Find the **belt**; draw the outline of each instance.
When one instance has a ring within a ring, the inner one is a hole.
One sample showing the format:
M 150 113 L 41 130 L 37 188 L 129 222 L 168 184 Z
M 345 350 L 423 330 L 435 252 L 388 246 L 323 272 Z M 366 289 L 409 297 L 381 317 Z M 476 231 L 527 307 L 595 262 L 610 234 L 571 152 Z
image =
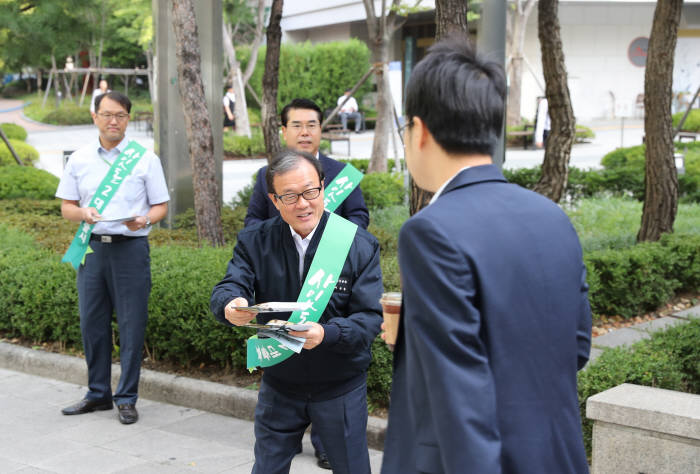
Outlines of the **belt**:
M 92 241 L 98 241 L 102 243 L 115 243 L 119 242 L 134 239 L 141 238 L 144 236 L 129 236 L 117 234 L 111 235 L 105 235 L 91 234 L 90 239 Z

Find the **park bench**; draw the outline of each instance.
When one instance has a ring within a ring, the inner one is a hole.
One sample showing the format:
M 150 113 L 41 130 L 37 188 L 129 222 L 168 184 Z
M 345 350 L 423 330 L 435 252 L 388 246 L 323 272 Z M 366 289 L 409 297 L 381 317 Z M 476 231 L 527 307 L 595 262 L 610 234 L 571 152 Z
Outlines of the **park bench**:
M 682 143 L 683 139 L 687 139 L 690 141 L 696 141 L 698 136 L 698 132 L 684 131 L 679 131 L 676 136 L 678 141 Z
M 523 149 L 527 151 L 529 143 L 533 140 L 532 139 L 534 132 L 534 130 L 528 130 L 529 125 L 525 125 L 526 129 L 521 131 L 510 131 L 506 133 L 507 137 L 522 137 L 523 143 Z
M 351 154 L 350 139 L 349 135 L 332 131 L 327 132 L 323 132 L 321 136 L 322 139 L 331 142 L 331 152 L 332 150 L 332 143 L 336 141 L 345 141 L 347 144 L 347 155 L 350 156 Z

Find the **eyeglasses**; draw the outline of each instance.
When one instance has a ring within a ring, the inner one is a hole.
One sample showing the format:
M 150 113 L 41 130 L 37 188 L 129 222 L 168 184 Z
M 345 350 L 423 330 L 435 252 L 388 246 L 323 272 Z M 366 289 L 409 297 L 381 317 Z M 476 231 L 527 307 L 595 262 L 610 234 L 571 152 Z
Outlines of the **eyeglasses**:
M 289 128 L 298 133 L 302 131 L 305 127 L 308 132 L 312 132 L 316 131 L 319 127 L 319 123 L 314 121 L 312 122 L 303 123 L 301 122 L 293 122 L 288 125 Z
M 108 113 L 99 113 L 97 115 L 99 116 L 103 119 L 108 122 L 112 122 L 112 119 L 116 119 L 119 122 L 125 121 L 128 117 L 129 119 L 129 114 L 121 113 L 116 114 Z
M 402 136 L 404 131 L 408 128 L 414 125 L 414 123 L 412 119 L 404 123 L 398 130 L 399 135 Z
M 305 200 L 309 201 L 318 198 L 320 194 L 322 187 L 321 186 L 317 187 L 308 189 L 301 193 L 288 193 L 281 195 L 274 194 L 275 197 L 280 200 L 286 205 L 290 205 L 295 204 L 298 200 L 300 196 L 303 196 Z

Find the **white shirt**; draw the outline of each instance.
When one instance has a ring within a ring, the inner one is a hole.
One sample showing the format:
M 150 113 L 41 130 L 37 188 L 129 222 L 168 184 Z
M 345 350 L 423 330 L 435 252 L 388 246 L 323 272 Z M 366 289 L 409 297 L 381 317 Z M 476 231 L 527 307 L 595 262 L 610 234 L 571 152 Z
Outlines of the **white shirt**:
M 429 205 L 435 202 L 439 197 L 450 182 L 459 174 L 463 171 L 469 168 L 470 168 L 470 166 L 466 166 L 457 171 L 453 176 L 443 183 L 440 187 L 435 193 L 431 199 L 428 204 Z
M 223 99 L 223 105 L 225 106 L 234 105 L 235 103 L 235 93 L 233 92 L 226 92 Z
M 146 215 L 151 206 L 169 201 L 169 195 L 160 160 L 153 152 L 147 151 L 140 159 L 132 171 L 121 184 L 118 190 L 100 214 L 105 218 L 114 218 Z M 129 139 L 125 137 L 116 147 L 108 151 L 101 147 L 98 139 L 74 152 L 69 158 L 56 192 L 56 197 L 66 200 L 79 201 L 79 207 L 88 207 L 97 189 L 117 157 L 127 146 Z M 97 222 L 92 231 L 96 234 L 120 234 L 132 236 L 146 236 L 150 231 L 150 226 L 136 231 L 130 231 L 123 222 Z
M 358 111 L 359 109 L 358 105 L 354 97 L 350 97 L 343 107 L 340 110 L 341 113 L 350 113 Z M 344 95 L 338 98 L 337 105 L 339 105 L 345 100 L 346 96 Z
M 303 239 L 291 226 L 289 226 L 295 246 L 297 250 L 299 257 L 299 272 L 300 280 L 303 276 L 304 258 L 310 242 L 318 226 L 318 225 Z

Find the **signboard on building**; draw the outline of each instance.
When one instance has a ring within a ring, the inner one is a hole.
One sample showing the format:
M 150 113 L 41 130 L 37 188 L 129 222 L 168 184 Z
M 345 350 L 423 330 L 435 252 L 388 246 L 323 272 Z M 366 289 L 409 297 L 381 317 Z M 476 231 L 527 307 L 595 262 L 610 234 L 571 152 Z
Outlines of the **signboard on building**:
M 631 42 L 628 48 L 628 57 L 630 61 L 634 66 L 641 67 L 645 67 L 646 63 L 648 46 L 649 39 L 646 37 L 638 37 Z

